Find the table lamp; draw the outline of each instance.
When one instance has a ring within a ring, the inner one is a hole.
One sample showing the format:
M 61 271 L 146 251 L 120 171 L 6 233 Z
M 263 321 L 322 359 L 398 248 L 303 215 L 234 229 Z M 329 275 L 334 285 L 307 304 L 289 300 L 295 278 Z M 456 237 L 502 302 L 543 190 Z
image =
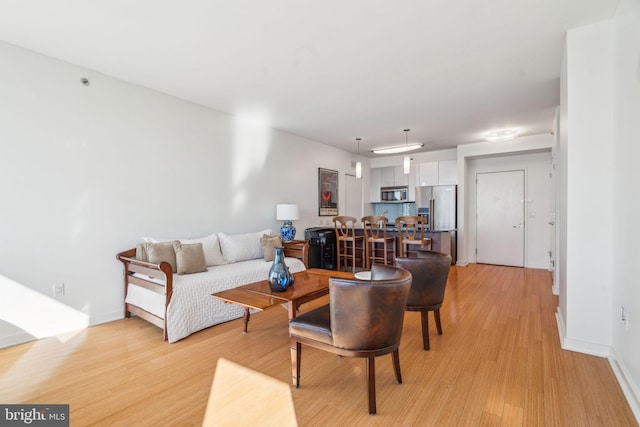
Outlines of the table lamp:
M 283 220 L 284 223 L 280 230 L 282 242 L 288 242 L 294 240 L 296 230 L 292 223 L 293 220 L 299 220 L 299 210 L 298 205 L 294 204 L 277 204 L 277 211 L 276 215 L 278 220 Z

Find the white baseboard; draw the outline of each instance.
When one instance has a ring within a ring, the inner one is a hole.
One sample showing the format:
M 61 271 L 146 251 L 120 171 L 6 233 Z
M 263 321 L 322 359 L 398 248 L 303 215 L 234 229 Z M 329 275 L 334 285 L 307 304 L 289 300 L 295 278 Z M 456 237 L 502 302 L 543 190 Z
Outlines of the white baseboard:
M 629 374 L 623 363 L 620 363 L 618 358 L 617 358 L 614 349 L 608 359 L 616 378 L 637 421 L 640 425 L 640 389 L 638 385 L 634 383 L 633 379 Z
M 610 346 L 598 344 L 590 342 L 568 338 L 566 335 L 566 328 L 564 320 L 560 312 L 556 311 L 556 316 L 561 347 L 566 350 L 607 358 L 610 354 Z
M 120 310 L 107 313 L 103 313 L 98 315 L 92 315 L 90 318 L 90 326 L 96 325 L 113 321 L 123 319 L 124 317 L 124 308 Z
M 0 349 L 36 340 L 37 338 L 26 332 L 22 331 L 13 335 L 4 336 L 0 337 Z M 117 320 L 124 318 L 124 309 L 112 312 L 91 316 L 89 320 L 89 326 L 92 326 Z
M 628 373 L 623 364 L 620 363 L 612 347 L 566 338 L 566 329 L 563 317 L 558 310 L 556 316 L 561 345 L 563 349 L 607 358 L 626 399 L 637 421 L 640 425 L 640 393 L 639 388 Z
M 0 338 L 0 349 L 5 348 L 24 343 L 35 340 L 37 339 L 34 336 L 26 332 L 22 332 L 17 334 L 1 337 Z
M 465 267 L 470 263 L 466 260 L 458 260 L 455 265 L 458 266 Z

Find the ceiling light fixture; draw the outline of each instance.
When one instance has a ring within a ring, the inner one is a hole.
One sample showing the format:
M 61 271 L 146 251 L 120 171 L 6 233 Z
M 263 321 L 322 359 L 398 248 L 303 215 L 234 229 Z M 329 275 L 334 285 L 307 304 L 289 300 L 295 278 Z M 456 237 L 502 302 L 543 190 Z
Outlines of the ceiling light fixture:
M 360 160 L 359 159 L 356 163 L 356 178 L 358 179 L 362 178 L 362 164 Z M 361 138 L 356 138 L 357 144 L 357 149 L 358 159 L 360 155 L 360 144 Z
M 494 131 L 485 134 L 484 138 L 486 141 L 493 142 L 510 140 L 516 138 L 518 135 L 518 131 L 515 129 L 504 129 L 506 130 Z
M 410 172 L 410 156 L 405 154 L 404 159 L 404 174 L 409 174 Z M 408 133 L 411 129 L 404 129 L 405 135 L 405 149 L 408 145 Z
M 422 143 L 410 143 L 412 144 L 407 144 L 399 146 L 381 148 L 377 149 L 371 150 L 373 154 L 394 154 L 406 152 L 416 150 L 423 147 L 425 145 Z

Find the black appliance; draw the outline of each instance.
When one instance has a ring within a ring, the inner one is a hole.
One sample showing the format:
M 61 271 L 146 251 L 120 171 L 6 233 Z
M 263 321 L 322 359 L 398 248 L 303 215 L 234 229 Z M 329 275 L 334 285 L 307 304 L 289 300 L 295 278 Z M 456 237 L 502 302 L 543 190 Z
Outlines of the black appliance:
M 334 228 L 318 227 L 314 227 L 305 229 L 305 238 L 309 243 L 308 264 L 309 268 L 318 268 L 331 270 L 335 269 L 336 261 L 336 237 Z

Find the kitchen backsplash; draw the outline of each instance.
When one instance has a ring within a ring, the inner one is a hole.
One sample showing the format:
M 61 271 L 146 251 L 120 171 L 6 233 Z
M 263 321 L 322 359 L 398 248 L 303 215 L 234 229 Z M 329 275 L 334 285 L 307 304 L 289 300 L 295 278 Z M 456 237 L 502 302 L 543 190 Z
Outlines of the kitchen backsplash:
M 415 203 L 374 203 L 374 212 L 376 216 L 383 216 L 387 217 L 390 223 L 395 223 L 395 218 L 402 216 L 407 216 L 416 215 Z

